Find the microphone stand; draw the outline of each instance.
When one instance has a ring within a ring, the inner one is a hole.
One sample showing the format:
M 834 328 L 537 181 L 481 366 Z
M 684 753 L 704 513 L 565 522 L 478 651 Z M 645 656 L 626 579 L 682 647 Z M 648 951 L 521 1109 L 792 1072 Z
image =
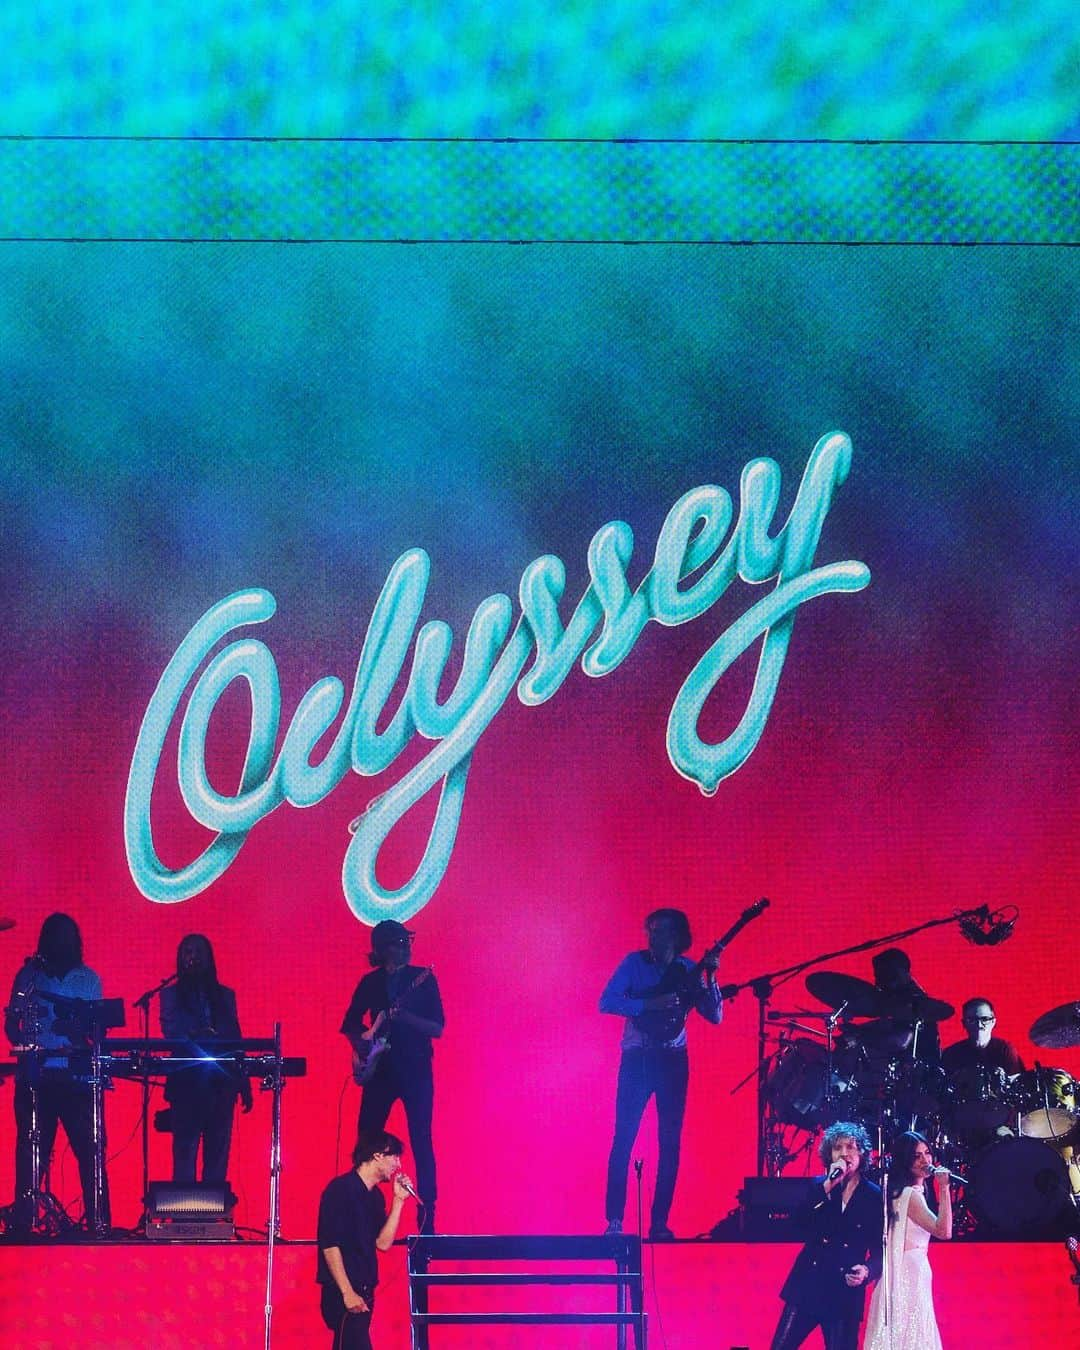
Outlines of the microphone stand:
M 642 1158 L 636 1158 L 633 1164 L 636 1177 L 636 1202 L 639 1240 L 643 1240 L 645 1233 L 643 1222 L 643 1197 L 642 1182 L 643 1162 Z
M 879 1156 L 882 1161 L 881 1187 L 883 1212 L 882 1243 L 882 1289 L 884 1322 L 888 1330 L 889 1344 L 893 1345 L 893 1322 L 891 1310 L 891 1280 L 889 1244 L 889 1228 L 890 1204 L 888 1191 L 889 1183 L 891 1158 L 887 1159 L 882 1147 L 882 1135 L 880 1122 L 878 1128 Z
M 174 973 L 167 976 L 154 987 L 141 995 L 132 1005 L 142 1012 L 142 1037 L 147 1046 L 143 1058 L 141 1135 L 142 1151 L 142 1195 L 143 1209 L 139 1226 L 145 1235 L 147 1215 L 146 1207 L 149 1189 L 149 1111 L 150 1089 L 150 1067 L 148 1043 L 150 1038 L 150 1000 L 164 989 L 177 981 L 178 975 Z
M 763 974 L 737 984 L 723 986 L 721 993 L 726 1000 L 733 999 L 744 989 L 750 989 L 758 1000 L 758 1031 L 757 1108 L 758 1120 L 757 1167 L 759 1176 L 766 1175 L 767 1144 L 765 1124 L 766 1034 L 766 1008 L 776 985 L 824 962 L 898 942 L 928 929 L 978 917 L 982 911 L 976 908 L 955 912 L 946 917 L 931 919 L 907 929 L 877 937 L 833 951 L 823 953 L 779 970 Z

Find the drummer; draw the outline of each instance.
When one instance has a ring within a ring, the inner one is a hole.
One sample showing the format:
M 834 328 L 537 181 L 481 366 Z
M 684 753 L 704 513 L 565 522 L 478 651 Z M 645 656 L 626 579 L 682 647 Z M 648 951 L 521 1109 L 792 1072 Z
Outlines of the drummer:
M 940 1058 L 940 1042 L 937 1022 L 941 1017 L 952 1015 L 952 1008 L 929 998 L 912 976 L 910 957 L 900 948 L 889 948 L 873 956 L 874 985 L 881 994 L 885 1014 L 857 1029 L 858 1040 L 871 1057 L 896 1055 L 921 1061 L 925 1064 L 938 1065 Z
M 962 1070 L 977 1069 L 1001 1069 L 1009 1078 L 1026 1070 L 1019 1052 L 1012 1043 L 993 1034 L 997 1022 L 993 1005 L 988 998 L 977 996 L 968 999 L 962 1006 L 962 1022 L 966 1034 L 964 1039 L 948 1047 L 942 1054 L 942 1065 L 950 1076 Z
M 948 1128 L 951 1135 L 969 1149 L 980 1149 L 999 1137 L 1012 1135 L 1016 1120 L 1016 1104 L 1010 1094 L 1010 1080 L 1024 1071 L 1024 1064 L 1015 1046 L 1006 1040 L 992 1035 L 997 1019 L 992 1003 L 983 996 L 969 998 L 962 1006 L 962 1021 L 966 1034 L 964 1039 L 950 1046 L 942 1054 L 942 1065 L 948 1077 Z

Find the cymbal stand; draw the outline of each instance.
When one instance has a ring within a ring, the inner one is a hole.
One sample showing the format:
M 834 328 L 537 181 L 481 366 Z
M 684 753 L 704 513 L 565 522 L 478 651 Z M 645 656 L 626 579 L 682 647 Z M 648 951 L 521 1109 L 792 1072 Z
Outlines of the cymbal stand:
M 835 1103 L 834 1084 L 834 1056 L 835 1030 L 848 1006 L 849 1000 L 845 1000 L 824 1022 L 826 1038 L 826 1060 L 825 1103 L 831 1107 Z
M 889 1333 L 889 1342 L 891 1346 L 893 1339 L 891 1297 L 892 1272 L 890 1271 L 889 1250 L 889 1227 L 890 1211 L 889 1186 L 891 1158 L 884 1153 L 882 1132 L 880 1122 L 877 1129 L 879 1157 L 881 1161 L 882 1229 L 882 1283 L 884 1306 L 884 1321 Z
M 758 1062 L 731 1090 L 730 1095 L 734 1096 L 754 1078 L 757 1083 L 757 1106 L 759 1126 L 758 1157 L 758 1175 L 780 1175 L 784 1167 L 798 1155 L 790 1153 L 782 1136 L 783 1124 L 770 1113 L 767 1103 L 763 1109 L 764 1085 L 767 1080 L 770 1065 L 780 1062 L 789 1041 L 786 1032 L 781 1032 L 780 1044 L 776 1050 L 762 1058 L 760 1047 Z M 770 1170 L 762 1171 L 763 1166 Z
M 28 1058 L 33 1059 L 25 1082 L 29 1092 L 30 1114 L 28 1137 L 30 1148 L 30 1188 L 20 1196 L 13 1209 L 18 1212 L 20 1202 L 30 1213 L 30 1232 L 52 1237 L 75 1228 L 75 1224 L 49 1186 L 47 1162 L 42 1157 L 39 1106 L 39 1088 L 43 1050 L 35 1048 L 30 1051 Z

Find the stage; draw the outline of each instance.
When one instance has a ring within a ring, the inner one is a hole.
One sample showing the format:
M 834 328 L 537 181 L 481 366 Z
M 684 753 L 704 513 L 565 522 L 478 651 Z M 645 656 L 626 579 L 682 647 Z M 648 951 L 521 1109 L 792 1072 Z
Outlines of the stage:
M 10 1350 L 160 1350 L 263 1346 L 267 1248 L 254 1242 L 203 1245 L 123 1241 L 76 1244 L 0 1245 L 0 1337 Z M 726 1350 L 730 1347 L 767 1350 L 780 1306 L 776 1295 L 797 1248 L 789 1243 L 680 1242 L 645 1246 L 644 1267 L 650 1350 Z M 1080 1323 L 1077 1290 L 1069 1281 L 1071 1266 L 1061 1243 L 997 1243 L 960 1241 L 932 1246 L 935 1300 L 944 1345 L 951 1350 L 1023 1350 L 1046 1339 L 1065 1346 Z M 274 1252 L 273 1347 L 320 1347 L 330 1339 L 318 1316 L 313 1241 L 281 1242 Z M 490 1347 L 605 1347 L 615 1345 L 615 1332 L 608 1327 L 432 1327 L 432 1350 Z M 527 1289 L 432 1292 L 431 1307 L 442 1311 L 611 1309 L 611 1292 Z M 396 1350 L 409 1344 L 407 1275 L 402 1244 L 383 1259 L 374 1332 L 376 1350 Z

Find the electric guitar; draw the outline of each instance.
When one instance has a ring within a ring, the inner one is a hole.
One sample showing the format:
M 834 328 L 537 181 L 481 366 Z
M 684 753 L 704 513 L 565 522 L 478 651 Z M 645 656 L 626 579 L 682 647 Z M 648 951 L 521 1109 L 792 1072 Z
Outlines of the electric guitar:
M 354 1082 L 359 1086 L 365 1086 L 373 1077 L 380 1059 L 390 1045 L 390 1035 L 382 1036 L 378 1034 L 390 1014 L 398 1011 L 415 989 L 433 974 L 433 966 L 421 970 L 390 1008 L 377 1014 L 369 1027 L 360 1035 L 359 1044 L 354 1046 L 352 1057 L 352 1074 Z
M 766 897 L 746 909 L 724 935 L 709 947 L 700 961 L 692 969 L 688 969 L 678 960 L 672 961 L 657 984 L 639 994 L 645 1000 L 675 994 L 678 1003 L 670 1008 L 649 1009 L 636 1016 L 633 1021 L 638 1031 L 652 1043 L 661 1043 L 672 1040 L 679 1034 L 687 1012 L 693 1004 L 700 990 L 700 977 L 708 962 L 721 953 L 746 925 L 759 916 L 771 903 Z

